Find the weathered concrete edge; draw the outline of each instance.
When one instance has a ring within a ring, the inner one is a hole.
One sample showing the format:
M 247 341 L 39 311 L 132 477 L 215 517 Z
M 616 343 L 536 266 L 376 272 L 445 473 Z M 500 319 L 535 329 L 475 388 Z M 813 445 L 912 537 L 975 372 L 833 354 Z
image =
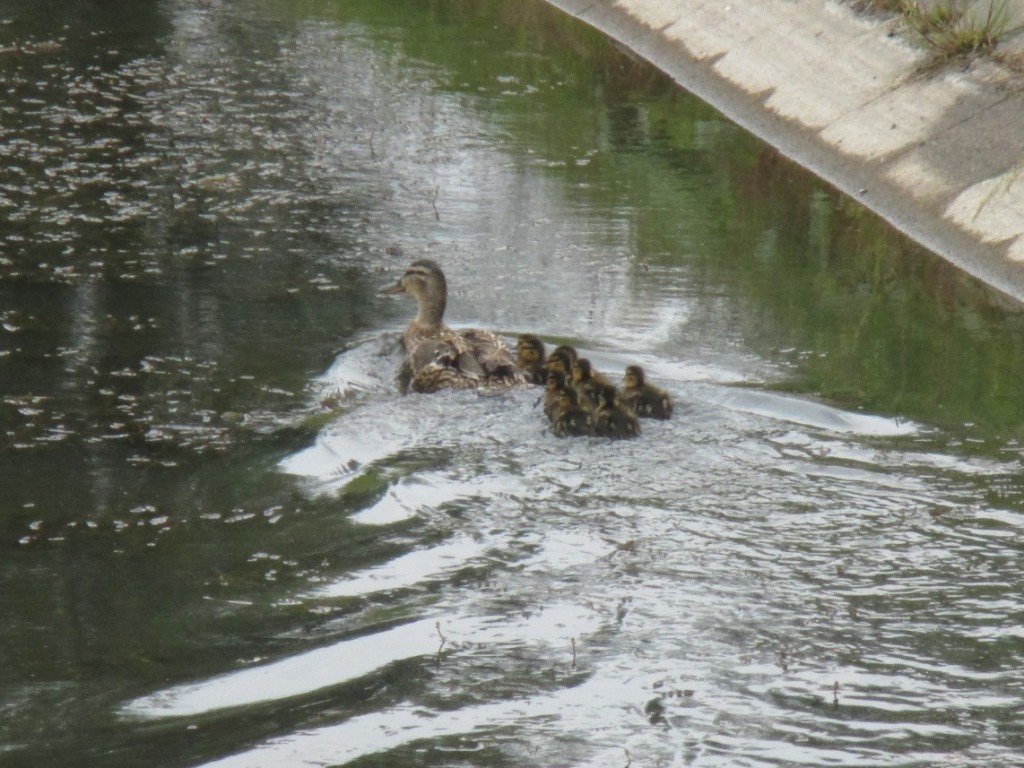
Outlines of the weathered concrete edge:
M 866 159 L 863 154 L 844 153 L 822 136 L 829 126 L 815 125 L 813 117 L 804 122 L 790 114 L 784 116 L 768 105 L 772 90 L 751 90 L 722 75 L 716 65 L 723 55 L 700 57 L 666 33 L 684 13 L 703 14 L 701 35 L 713 37 L 728 26 L 727 14 L 736 12 L 734 5 L 703 3 L 691 0 L 545 0 L 552 5 L 597 28 L 671 76 L 679 84 L 721 111 L 724 115 L 853 198 L 932 251 L 1021 303 L 1024 298 L 1024 205 L 1019 208 L 1019 222 L 1013 220 L 1008 231 L 1005 221 L 987 230 L 983 222 L 957 220 L 951 213 L 953 206 L 997 187 L 1015 202 L 1023 182 L 1014 174 L 1005 185 L 1000 180 L 1022 161 L 1020 154 L 1006 158 L 1002 173 L 986 170 L 981 184 L 976 170 L 965 170 L 963 179 L 953 178 L 949 193 L 919 195 L 913 185 L 915 174 L 894 174 L 895 156 Z M 982 82 L 992 104 L 1011 105 L 1000 127 L 1009 135 L 1024 137 L 1024 96 L 1007 94 L 1005 90 Z M 776 7 L 766 22 L 779 25 L 779 35 L 791 41 L 801 28 Z M 808 91 L 813 94 L 824 73 L 805 66 Z M 916 67 L 904 72 L 888 73 L 899 100 L 899 81 L 916 75 Z M 962 124 L 972 115 L 957 115 L 955 107 L 942 119 L 946 126 Z M 807 13 L 806 4 L 789 2 L 791 15 Z M 715 42 L 725 49 L 738 43 L 724 34 Z M 654 26 L 649 22 L 665 19 L 665 5 L 671 6 L 667 22 Z M 720 19 L 708 18 L 709 6 L 722 15 Z M 1007 148 L 994 141 L 993 152 L 1006 152 Z M 968 157 L 970 166 L 987 166 Z M 878 28 L 878 36 L 885 39 L 885 29 Z M 968 147 L 964 154 L 969 155 L 978 147 Z M 870 70 L 865 76 L 877 78 Z

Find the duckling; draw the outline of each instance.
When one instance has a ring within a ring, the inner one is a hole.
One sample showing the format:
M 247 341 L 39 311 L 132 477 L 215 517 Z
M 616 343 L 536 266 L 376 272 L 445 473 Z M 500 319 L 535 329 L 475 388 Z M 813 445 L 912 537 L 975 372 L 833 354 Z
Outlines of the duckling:
M 595 434 L 593 417 L 589 412 L 580 407 L 575 390 L 569 387 L 564 387 L 559 394 L 559 400 L 552 427 L 552 432 L 559 437 L 594 435 Z
M 504 343 L 497 335 L 488 331 L 476 329 L 455 330 L 444 324 L 443 319 L 447 301 L 447 284 L 445 276 L 439 265 L 432 260 L 422 259 L 413 262 L 395 284 L 380 291 L 389 294 L 407 293 L 417 299 L 418 313 L 405 329 L 402 339 L 408 358 L 408 382 L 402 390 L 426 393 L 448 388 L 469 388 L 492 385 L 507 386 L 525 383 L 525 377 L 518 373 L 513 357 Z
M 571 368 L 573 363 L 575 363 L 578 358 L 578 352 L 572 345 L 560 345 L 553 350 L 552 354 L 562 355 L 567 357 L 567 373 Z
M 611 384 L 607 377 L 593 369 L 588 358 L 578 358 L 571 368 L 571 381 L 578 394 L 580 403 L 583 407 L 593 410 L 597 407 L 597 388 Z
M 548 373 L 546 366 L 546 357 L 544 343 L 540 338 L 532 334 L 523 334 L 518 337 L 516 363 L 530 382 L 539 385 L 545 384 Z
M 560 347 L 552 351 L 547 357 L 545 366 L 549 374 L 555 372 L 559 372 L 570 378 L 573 359 L 565 349 Z
M 638 419 L 627 409 L 620 404 L 617 391 L 613 385 L 607 384 L 597 388 L 597 408 L 594 414 L 594 421 L 596 434 L 613 438 L 631 438 L 639 436 L 640 430 Z
M 624 385 L 621 396 L 622 403 L 633 410 L 637 416 L 642 417 L 661 419 L 669 419 L 673 411 L 673 405 L 671 397 L 666 391 L 645 382 L 645 373 L 640 366 L 632 365 L 625 368 Z
M 542 397 L 543 409 L 548 419 L 553 422 L 557 414 L 561 392 L 567 387 L 567 380 L 565 374 L 559 371 L 555 371 L 548 374 L 547 380 L 545 386 L 545 391 Z

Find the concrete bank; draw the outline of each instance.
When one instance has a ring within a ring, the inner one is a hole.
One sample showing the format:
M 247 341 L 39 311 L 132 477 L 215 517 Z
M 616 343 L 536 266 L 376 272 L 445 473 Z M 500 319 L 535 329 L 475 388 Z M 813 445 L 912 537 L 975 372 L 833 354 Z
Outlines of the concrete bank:
M 926 72 L 929 54 L 892 32 L 896 22 L 862 15 L 836 0 L 547 0 L 626 45 L 733 120 L 856 199 L 941 256 L 1020 301 L 1024 301 L 1024 79 L 987 58 Z M 1024 16 L 1024 1 L 1014 0 L 1014 10 Z

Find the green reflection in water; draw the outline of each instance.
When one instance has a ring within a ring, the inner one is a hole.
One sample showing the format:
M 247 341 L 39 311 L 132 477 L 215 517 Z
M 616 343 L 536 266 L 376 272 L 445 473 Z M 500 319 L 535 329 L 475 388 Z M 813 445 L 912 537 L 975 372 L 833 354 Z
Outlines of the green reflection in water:
M 418 16 L 396 45 L 402 55 L 439 66 L 440 86 L 471 96 L 479 110 L 492 112 L 514 146 L 543 157 L 548 173 L 564 181 L 568 198 L 578 198 L 596 216 L 629 217 L 636 237 L 632 247 L 639 282 L 650 265 L 687 268 L 697 293 L 730 295 L 744 309 L 735 316 L 745 342 L 759 353 L 787 364 L 787 374 L 777 388 L 820 396 L 846 406 L 900 416 L 987 439 L 1016 439 L 1024 430 L 1024 320 L 1019 306 L 908 240 L 857 203 L 820 182 L 674 86 L 667 78 L 591 31 L 541 4 L 442 2 L 417 5 Z M 410 9 L 404 2 L 316 4 L 318 14 L 373 22 L 386 38 L 388 25 L 407 22 Z

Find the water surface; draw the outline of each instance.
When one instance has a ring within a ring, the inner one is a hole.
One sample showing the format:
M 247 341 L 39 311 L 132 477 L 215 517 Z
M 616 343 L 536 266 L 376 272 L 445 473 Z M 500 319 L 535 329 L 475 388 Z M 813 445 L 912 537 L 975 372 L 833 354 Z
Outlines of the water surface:
M 0 655 L 0 761 L 6 765 L 223 766 L 418 765 L 985 766 L 1011 763 L 1024 747 L 1021 606 L 1022 316 L 1018 308 L 924 252 L 595 33 L 537 2 L 305 2 L 169 0 L 86 14 L 77 3 L 8 3 L 0 13 L 0 435 Z M 452 286 L 449 321 L 572 342 L 612 376 L 636 361 L 676 398 L 677 416 L 628 443 L 552 438 L 532 391 L 398 396 L 396 339 L 413 306 L 375 293 L 415 257 L 440 260 Z

